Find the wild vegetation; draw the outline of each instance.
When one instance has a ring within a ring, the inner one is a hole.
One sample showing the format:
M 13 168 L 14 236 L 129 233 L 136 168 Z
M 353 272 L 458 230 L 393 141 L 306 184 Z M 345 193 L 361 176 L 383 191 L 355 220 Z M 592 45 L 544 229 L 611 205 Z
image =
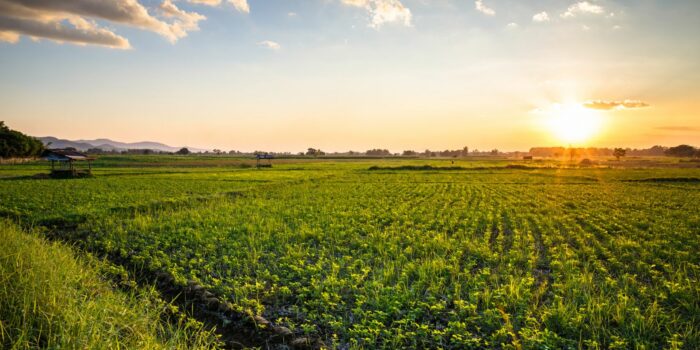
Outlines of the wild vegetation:
M 647 348 L 694 349 L 700 347 L 700 184 L 700 168 L 672 168 L 666 159 L 657 167 L 627 159 L 586 168 L 552 162 L 522 164 L 511 161 L 391 160 L 282 162 L 267 170 L 205 166 L 177 167 L 177 158 L 142 157 L 120 161 L 118 157 L 98 170 L 94 179 L 40 180 L 22 177 L 39 169 L 33 165 L 0 168 L 0 211 L 22 224 L 44 226 L 48 232 L 59 231 L 62 238 L 140 270 L 165 274 L 179 287 L 200 286 L 263 328 L 285 327 L 298 339 L 335 348 Z M 635 168 L 620 167 L 628 162 Z
M 87 256 L 77 257 L 71 248 L 59 243 L 49 243 L 35 232 L 25 232 L 4 218 L 0 222 L 0 280 L 0 344 L 6 349 L 60 348 L 101 349 L 133 348 L 146 349 L 170 349 L 215 348 L 218 344 L 213 332 L 204 329 L 202 324 L 177 312 L 176 307 L 162 301 L 154 289 L 134 287 L 123 269 Z M 118 279 L 130 288 L 118 290 L 113 284 Z

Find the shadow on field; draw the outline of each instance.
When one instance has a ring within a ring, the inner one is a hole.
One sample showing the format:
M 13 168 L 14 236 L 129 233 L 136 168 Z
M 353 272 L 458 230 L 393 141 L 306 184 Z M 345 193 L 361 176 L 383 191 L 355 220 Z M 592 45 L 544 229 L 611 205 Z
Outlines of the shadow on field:
M 495 170 L 518 169 L 524 170 L 547 169 L 547 167 L 538 167 L 519 164 L 510 164 L 505 166 L 483 167 L 473 167 L 451 166 L 442 166 L 444 167 L 427 165 L 407 165 L 391 167 L 377 166 L 371 166 L 366 170 L 373 171 L 464 171 Z

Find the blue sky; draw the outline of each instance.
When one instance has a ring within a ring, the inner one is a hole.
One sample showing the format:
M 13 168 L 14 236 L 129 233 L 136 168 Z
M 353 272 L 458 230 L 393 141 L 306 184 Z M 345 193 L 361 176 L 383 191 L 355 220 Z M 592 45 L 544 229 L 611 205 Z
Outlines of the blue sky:
M 72 6 L 58 8 L 52 1 L 0 0 L 0 119 L 13 127 L 37 136 L 49 135 L 74 139 L 106 137 L 127 141 L 156 140 L 172 144 L 227 149 L 301 150 L 316 146 L 329 151 L 381 147 L 399 151 L 403 149 L 487 148 L 516 149 L 568 143 L 643 146 L 700 140 L 700 89 L 699 1 L 449 1 L 367 0 L 247 1 L 247 10 L 225 1 L 215 6 L 179 1 L 104 0 L 96 10 L 89 0 L 65 1 Z M 607 110 L 578 108 L 592 101 L 609 102 Z M 588 135 L 570 132 L 590 128 Z M 134 8 L 133 14 L 113 9 Z

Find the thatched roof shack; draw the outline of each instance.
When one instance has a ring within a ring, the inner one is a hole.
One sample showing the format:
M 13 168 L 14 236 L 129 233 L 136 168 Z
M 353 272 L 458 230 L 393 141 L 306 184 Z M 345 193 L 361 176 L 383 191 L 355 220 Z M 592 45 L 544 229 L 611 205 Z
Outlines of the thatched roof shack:
M 271 160 L 275 158 L 273 154 L 265 153 L 258 153 L 254 156 L 256 156 L 256 166 L 257 168 L 268 167 L 272 167 Z
M 87 176 L 91 175 L 91 162 L 96 159 L 89 156 L 71 149 L 49 149 L 42 153 L 42 158 L 51 162 L 51 175 L 54 177 L 74 177 Z M 78 169 L 75 164 L 77 162 L 83 162 L 83 161 L 87 163 L 87 169 Z

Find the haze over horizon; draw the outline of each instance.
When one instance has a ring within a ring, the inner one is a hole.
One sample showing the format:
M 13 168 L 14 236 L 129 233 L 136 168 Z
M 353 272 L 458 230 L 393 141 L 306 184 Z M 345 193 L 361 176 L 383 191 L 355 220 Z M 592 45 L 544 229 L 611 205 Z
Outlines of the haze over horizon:
M 699 1 L 623 0 L 576 1 L 452 0 L 315 0 L 311 1 L 213 0 L 185 1 L 105 0 L 96 5 L 87 0 L 59 2 L 50 1 L 0 0 L 0 118 L 13 128 L 34 136 L 52 136 L 69 140 L 106 138 L 124 142 L 155 141 L 170 145 L 229 150 L 300 151 L 312 146 L 330 152 L 381 147 L 397 152 L 406 149 L 456 149 L 466 146 L 479 149 L 524 150 L 537 146 L 649 147 L 657 144 L 669 146 L 700 141 L 700 46 Z

